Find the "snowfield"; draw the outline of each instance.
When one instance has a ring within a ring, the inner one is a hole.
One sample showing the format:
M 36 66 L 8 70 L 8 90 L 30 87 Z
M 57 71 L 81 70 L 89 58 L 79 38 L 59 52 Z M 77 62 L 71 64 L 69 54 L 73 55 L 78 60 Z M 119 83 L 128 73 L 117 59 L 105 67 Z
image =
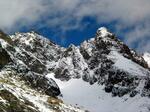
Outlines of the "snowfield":
M 81 79 L 72 79 L 66 82 L 60 80 L 55 78 L 53 73 L 51 73 L 46 76 L 46 77 L 51 78 L 57 83 L 60 88 L 62 95 L 63 96 L 59 96 L 64 102 L 70 104 L 79 106 L 81 108 L 89 110 L 91 112 L 149 112 L 150 110 L 150 99 L 146 98 L 147 97 L 142 97 L 139 95 L 136 96 L 132 98 L 127 95 L 126 95 L 123 97 L 111 97 L 113 96 L 109 93 L 107 93 L 103 90 L 104 88 L 103 86 L 96 83 L 92 85 L 84 81 L 80 78 Z M 139 85 L 142 86 L 144 85 Z

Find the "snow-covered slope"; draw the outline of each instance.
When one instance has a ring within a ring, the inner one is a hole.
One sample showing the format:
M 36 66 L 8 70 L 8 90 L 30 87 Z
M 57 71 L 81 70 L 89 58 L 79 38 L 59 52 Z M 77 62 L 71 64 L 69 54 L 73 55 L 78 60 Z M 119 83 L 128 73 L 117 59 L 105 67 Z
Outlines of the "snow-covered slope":
M 150 72 L 147 64 L 142 56 L 138 55 L 135 51 L 131 49 L 117 38 L 114 34 L 110 33 L 106 28 L 102 27 L 97 30 L 95 37 L 85 41 L 79 46 L 70 45 L 67 49 L 59 46 L 40 35 L 34 32 L 22 33 L 16 33 L 15 35 L 11 35 L 8 40 L 8 36 L 2 33 L 0 36 L 0 68 L 1 72 L 6 71 L 14 71 L 13 76 L 18 77 L 29 85 L 31 91 L 26 90 L 19 86 L 15 87 L 13 94 L 18 93 L 20 98 L 22 96 L 27 100 L 33 104 L 34 104 L 33 108 L 39 107 L 38 111 L 46 112 L 49 110 L 41 110 L 44 106 L 44 109 L 48 109 L 46 99 L 48 94 L 52 98 L 58 97 L 60 102 L 62 101 L 65 103 L 62 103 L 56 107 L 50 104 L 51 106 L 50 108 L 59 108 L 60 111 L 72 112 L 73 111 L 83 111 L 74 107 L 75 106 L 79 107 L 85 110 L 93 112 L 146 112 L 150 111 L 150 107 L 148 102 L 150 102 L 149 95 L 150 97 Z M 33 103 L 28 97 L 34 98 Z M 35 96 L 40 99 L 38 100 L 34 97 L 33 92 Z M 17 82 L 18 80 L 14 82 L 19 85 Z M 70 104 L 74 106 L 73 107 L 68 105 Z M 42 96 L 38 95 L 42 93 Z M 50 103 L 54 102 L 50 100 Z M 26 91 L 28 94 L 27 96 Z
M 130 96 L 126 95 L 122 97 L 113 97 L 110 93 L 106 93 L 104 90 L 105 87 L 103 85 L 99 85 L 98 83 L 93 84 L 92 86 L 88 83 L 83 81 L 80 77 L 80 79 L 72 79 L 66 82 L 60 81 L 60 80 L 55 78 L 53 72 L 52 74 L 48 74 L 47 77 L 54 79 L 60 88 L 62 95 L 60 98 L 61 99 L 65 102 L 69 104 L 81 106 L 79 107 L 84 108 L 89 110 L 92 112 L 149 112 L 150 100 L 146 97 L 142 97 L 139 95 L 134 96 L 136 97 L 131 98 Z M 144 84 L 144 81 L 141 81 L 141 83 L 139 86 L 139 88 L 143 88 Z
M 146 52 L 147 53 L 144 53 L 143 57 L 146 62 L 148 63 L 148 64 L 150 68 L 150 53 Z

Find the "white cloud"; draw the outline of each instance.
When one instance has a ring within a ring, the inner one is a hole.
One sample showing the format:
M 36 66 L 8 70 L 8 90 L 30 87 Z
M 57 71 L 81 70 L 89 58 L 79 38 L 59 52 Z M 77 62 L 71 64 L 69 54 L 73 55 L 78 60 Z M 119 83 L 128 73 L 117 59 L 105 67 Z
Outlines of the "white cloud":
M 42 1 L 40 0 L 0 0 L 0 28 L 5 29 L 11 29 L 9 30 L 13 29 L 16 23 L 18 27 L 22 25 L 29 24 L 32 22 L 33 22 L 39 19 L 43 12 L 44 12 L 43 7 L 44 7 Z M 18 22 L 20 24 L 17 24 Z
M 145 22 L 142 24 L 136 25 L 135 28 L 134 28 L 130 31 L 125 34 L 126 36 L 125 40 L 126 42 L 127 43 L 131 46 L 136 46 L 137 50 L 139 50 L 141 52 L 145 51 L 149 51 L 150 53 L 150 24 L 149 22 Z
M 150 24 L 146 24 L 141 26 L 137 26 L 130 32 L 128 32 L 127 37 L 127 39 L 126 39 L 128 43 L 132 44 L 130 43 L 132 43 L 139 40 L 140 39 L 141 39 L 141 37 L 149 38 L 147 37 L 150 36 Z M 137 40 L 137 39 L 138 39 L 138 40 Z
M 150 24 L 150 0 L 0 0 L 0 28 L 10 30 L 15 30 L 15 28 L 19 28 L 23 26 L 28 26 L 32 25 L 38 21 L 43 20 L 43 23 L 38 27 L 41 27 L 45 25 L 49 26 L 51 28 L 58 28 L 63 32 L 64 32 L 70 29 L 84 28 L 83 24 L 81 24 L 81 20 L 82 21 L 84 17 L 92 17 L 96 18 L 97 22 L 100 23 L 109 23 L 115 21 L 117 21 L 116 30 L 118 30 L 118 32 L 122 32 L 123 30 L 128 28 L 132 28 L 128 34 L 125 34 L 126 39 L 124 40 L 130 45 L 134 44 L 132 43 L 137 43 L 137 41 L 142 40 L 147 40 L 147 38 L 150 38 L 149 33 L 149 26 L 146 24 Z M 137 46 L 142 46 L 139 42 Z M 142 47 L 138 47 L 139 50 Z M 143 48 L 147 49 L 143 46 Z M 145 43 L 148 44 L 149 42 Z

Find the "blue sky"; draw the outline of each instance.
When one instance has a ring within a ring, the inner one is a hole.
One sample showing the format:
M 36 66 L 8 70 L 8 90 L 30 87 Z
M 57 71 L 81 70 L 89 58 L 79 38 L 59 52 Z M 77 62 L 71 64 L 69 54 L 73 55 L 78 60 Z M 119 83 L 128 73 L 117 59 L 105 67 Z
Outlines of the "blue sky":
M 26 32 L 32 30 L 38 31 L 41 34 L 47 37 L 57 43 L 65 47 L 72 43 L 78 45 L 83 41 L 88 39 L 94 36 L 97 28 L 104 26 L 114 33 L 123 41 L 132 48 L 136 49 L 137 51 L 142 52 L 150 51 L 150 0 L 92 0 L 0 0 L 0 11 L 1 15 L 0 20 L 0 28 L 9 34 L 13 34 L 15 32 Z
M 85 40 L 87 40 L 93 37 L 95 37 L 96 32 L 98 28 L 104 26 L 110 30 L 111 32 L 115 32 L 115 28 L 112 27 L 116 24 L 114 23 L 105 24 L 103 23 L 97 23 L 97 21 L 95 19 L 87 17 L 85 17 L 82 22 L 81 24 L 86 24 L 83 29 L 77 29 L 79 28 L 75 29 L 67 30 L 65 33 L 60 31 L 54 30 L 54 31 L 49 28 L 50 27 L 46 27 L 39 29 L 37 29 L 35 28 L 37 32 L 40 32 L 40 34 L 46 36 L 44 37 L 48 37 L 51 40 L 62 46 L 66 47 L 70 45 L 71 44 L 80 45 L 80 43 L 81 43 Z M 118 33 L 115 34 L 118 35 L 118 39 L 119 37 L 122 41 L 123 39 L 123 37 Z

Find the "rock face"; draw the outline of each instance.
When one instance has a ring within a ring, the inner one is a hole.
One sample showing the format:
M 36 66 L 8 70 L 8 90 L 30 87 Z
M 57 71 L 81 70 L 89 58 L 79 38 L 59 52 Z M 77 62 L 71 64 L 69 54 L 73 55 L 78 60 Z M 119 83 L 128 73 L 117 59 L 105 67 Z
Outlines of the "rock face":
M 7 104 L 6 104 L 2 102 L 0 102 L 0 111 L 3 112 L 40 112 L 35 109 L 29 106 L 30 105 L 34 106 L 33 105 L 31 102 L 27 102 L 26 100 L 26 102 L 22 102 L 15 96 L 10 92 L 8 90 L 2 89 L 4 90 L 0 90 L 0 95 L 2 99 L 9 103 Z
M 1 58 L 0 63 L 0 69 L 4 67 L 5 65 L 11 61 L 10 57 L 6 51 L 4 49 L 0 48 L 0 60 Z
M 55 82 L 55 81 L 45 79 L 43 74 L 47 71 L 46 68 L 46 67 L 41 60 L 40 60 L 33 55 L 27 51 L 23 50 L 25 49 L 19 49 L 21 48 L 17 47 L 15 41 L 11 40 L 11 39 L 9 36 L 9 42 L 11 41 L 11 42 L 15 44 L 13 45 L 9 43 L 8 43 L 8 36 L 7 36 L 2 33 L 0 40 L 1 44 L 0 45 L 1 46 L 0 51 L 0 64 L 1 70 L 4 66 L 5 65 L 10 67 L 6 67 L 6 69 L 11 67 L 11 69 L 16 70 L 17 73 L 21 75 L 21 77 L 34 87 L 38 87 L 43 91 L 47 93 L 48 95 L 52 95 L 56 96 L 60 94 L 59 88 Z M 39 82 L 44 82 L 44 83 L 39 86 Z M 6 40 L 5 38 L 6 36 Z M 54 89 L 51 89 L 52 88 Z
M 137 95 L 148 97 L 150 96 L 150 87 L 149 89 L 150 81 L 150 73 L 148 65 L 145 61 L 142 56 L 138 55 L 135 51 L 131 49 L 117 38 L 114 34 L 110 33 L 106 28 L 102 27 L 97 30 L 95 37 L 83 42 L 79 47 L 71 45 L 67 48 L 63 48 L 40 35 L 34 32 L 22 33 L 17 33 L 9 37 L 5 34 L 1 32 L 0 39 L 0 71 L 8 71 L 12 70 L 15 71 L 15 76 L 19 77 L 23 80 L 34 89 L 51 96 L 55 97 L 61 94 L 60 89 L 55 81 L 51 78 L 47 77 L 47 73 L 53 73 L 55 78 L 65 82 L 74 79 L 81 79 L 86 82 L 88 82 L 91 86 L 97 83 L 101 86 L 104 85 L 104 91 L 114 96 L 122 97 L 126 95 L 133 97 Z
M 42 78 L 37 79 L 36 84 L 36 86 L 41 88 L 42 89 L 46 91 L 44 92 L 48 95 L 53 96 L 57 96 L 61 93 L 60 92 L 59 88 L 56 83 L 53 79 L 49 79 L 45 77 L 40 77 Z
M 4 44 L 0 44 L 0 68 L 1 70 L 3 66 L 4 68 L 4 64 L 5 65 L 11 61 L 10 57 L 6 50 L 2 48 L 6 45 L 6 44 L 5 40 L 6 41 L 11 43 L 12 42 L 10 38 L 5 34 L 1 31 L 0 32 L 0 42 Z
M 62 112 L 60 111 L 67 112 L 85 112 L 82 110 L 77 108 L 70 105 L 64 104 L 64 102 L 60 99 L 55 96 L 48 96 L 41 91 L 39 91 L 32 87 L 27 84 L 25 80 L 24 82 L 17 72 L 15 71 L 2 68 L 4 69 L 0 71 L 0 112 Z M 49 82 L 44 82 L 44 85 L 43 83 L 38 87 L 40 87 L 44 89 L 46 91 L 45 89 L 47 86 L 47 92 L 50 92 L 47 94 L 56 95 L 56 91 L 55 88 L 49 88 L 48 84 L 47 83 Z M 50 91 L 54 91 L 55 89 L 55 93 L 52 94 Z M 54 84 L 56 83 L 52 82 L 50 83 L 54 83 Z M 42 87 L 46 87 L 44 88 Z M 41 90 L 40 88 L 39 90 Z

